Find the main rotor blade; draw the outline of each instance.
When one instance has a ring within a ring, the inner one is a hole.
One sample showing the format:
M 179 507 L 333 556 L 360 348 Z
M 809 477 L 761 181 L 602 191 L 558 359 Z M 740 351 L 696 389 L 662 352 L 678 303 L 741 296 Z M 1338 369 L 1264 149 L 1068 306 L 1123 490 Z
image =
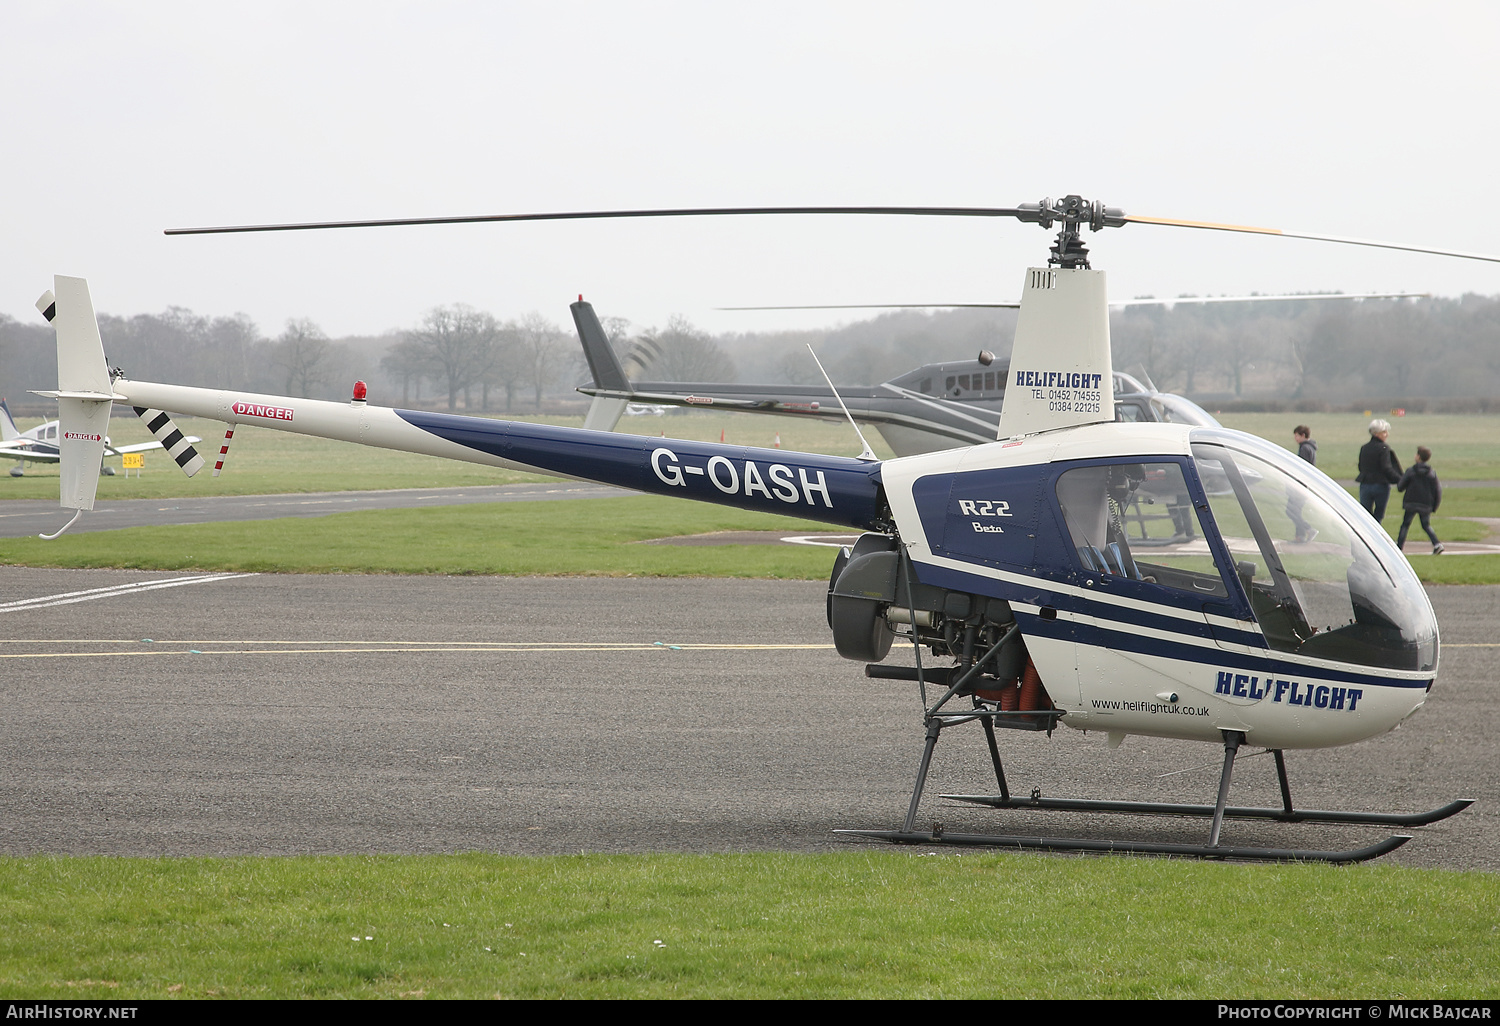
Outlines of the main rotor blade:
M 1431 298 L 1431 292 L 1372 292 L 1368 293 L 1321 293 L 1231 296 L 1140 298 L 1125 300 L 1108 300 L 1109 307 L 1192 304 L 1341 300 Z M 713 308 L 722 311 L 840 310 L 845 309 L 1019 309 L 1020 302 L 995 302 L 991 303 L 935 303 L 901 304 L 888 303 L 756 306 L 734 306 Z
M 772 215 L 876 215 L 966 217 L 1018 217 L 1022 211 L 1016 208 L 868 206 L 789 206 L 785 207 L 723 207 L 505 214 L 439 217 L 179 228 L 165 229 L 165 235 L 218 234 L 379 227 L 391 227 L 506 222 L 669 217 Z
M 1412 252 L 1500 263 L 1500 256 L 1356 238 L 1288 231 L 1281 229 L 1150 217 L 1138 215 L 1123 215 L 1122 220 L 1127 223 L 1137 223 L 1230 232 L 1268 235 Z
M 1324 293 L 1232 296 L 1141 298 L 1126 300 L 1109 300 L 1109 306 L 1116 307 L 1155 305 L 1198 304 L 1244 302 L 1271 302 L 1341 300 L 1431 298 L 1433 294 L 1425 292 L 1377 292 L 1373 293 Z
M 530 213 L 198 227 L 165 229 L 166 235 L 186 235 L 294 231 L 353 228 L 465 224 L 507 222 L 715 216 L 805 215 L 915 216 L 1013 218 L 1031 223 L 1085 225 L 1089 220 L 1075 221 L 1073 206 L 1048 202 L 1012 208 L 901 206 L 801 206 L 681 208 Z M 1500 256 L 1372 240 L 1290 231 L 1273 228 L 1130 215 L 1108 208 L 1108 218 L 1095 227 L 1136 223 L 1239 233 L 1269 235 L 1412 252 L 1500 263 Z

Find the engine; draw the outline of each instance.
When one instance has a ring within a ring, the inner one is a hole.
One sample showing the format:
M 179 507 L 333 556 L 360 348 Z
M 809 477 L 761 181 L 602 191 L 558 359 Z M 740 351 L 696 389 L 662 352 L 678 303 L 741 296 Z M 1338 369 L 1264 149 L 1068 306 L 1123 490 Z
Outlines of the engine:
M 852 547 L 841 550 L 831 573 L 827 598 L 827 616 L 838 653 L 845 658 L 878 665 L 889 653 L 897 635 L 915 639 L 936 657 L 956 660 L 952 666 L 923 667 L 923 679 L 940 686 L 958 680 L 978 662 L 983 664 L 962 691 L 1010 709 L 1044 709 L 1052 707 L 1027 653 L 1007 601 L 933 586 L 918 582 L 900 551 L 899 542 L 886 534 L 866 533 Z M 914 667 L 866 665 L 870 677 L 916 680 Z

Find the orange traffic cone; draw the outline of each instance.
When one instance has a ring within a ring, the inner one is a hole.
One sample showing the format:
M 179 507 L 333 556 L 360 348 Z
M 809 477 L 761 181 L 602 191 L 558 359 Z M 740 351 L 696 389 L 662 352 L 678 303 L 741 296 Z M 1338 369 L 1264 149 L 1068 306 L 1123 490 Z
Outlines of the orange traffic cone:
M 778 431 L 775 436 L 774 448 L 780 449 L 781 445 L 779 434 Z

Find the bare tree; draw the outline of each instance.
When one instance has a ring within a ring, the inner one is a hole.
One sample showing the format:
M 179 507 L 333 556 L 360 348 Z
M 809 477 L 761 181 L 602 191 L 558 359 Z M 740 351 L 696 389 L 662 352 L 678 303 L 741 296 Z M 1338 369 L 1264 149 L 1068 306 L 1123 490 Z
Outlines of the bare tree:
M 381 359 L 381 367 L 393 377 L 401 379 L 402 404 L 410 402 L 414 383 L 416 398 L 420 400 L 422 379 L 430 374 L 432 369 L 425 352 L 419 344 L 409 339 L 404 339 L 391 347 Z
M 423 374 L 443 381 L 447 386 L 449 411 L 456 409 L 458 395 L 484 379 L 493 361 L 498 328 L 492 315 L 462 304 L 454 304 L 430 310 L 420 328 L 406 332 L 402 350 L 414 373 L 425 367 Z
M 215 380 L 220 387 L 233 388 L 247 388 L 253 377 L 252 370 L 258 354 L 266 345 L 255 323 L 247 314 L 238 313 L 231 317 L 216 317 L 208 327 L 207 347 L 210 363 L 211 380 Z
M 482 409 L 489 410 L 489 392 L 492 387 L 502 388 L 505 393 L 505 409 L 507 413 L 512 411 L 516 392 L 526 377 L 526 359 L 521 345 L 519 328 L 513 321 L 497 327 L 486 371 L 482 379 Z
M 283 372 L 287 394 L 307 396 L 319 385 L 324 383 L 331 368 L 332 346 L 327 336 L 315 322 L 305 319 L 289 320 L 283 333 L 277 338 L 273 352 L 273 361 Z
M 652 369 L 653 378 L 665 381 L 690 381 L 707 382 L 736 380 L 737 376 L 733 360 L 707 333 L 695 327 L 681 315 L 672 315 L 665 329 L 646 331 L 645 336 L 653 341 L 660 353 Z
M 566 356 L 561 344 L 564 335 L 555 324 L 535 311 L 509 326 L 518 347 L 518 358 L 522 371 L 520 378 L 533 387 L 536 408 L 540 411 L 543 392 L 566 366 Z

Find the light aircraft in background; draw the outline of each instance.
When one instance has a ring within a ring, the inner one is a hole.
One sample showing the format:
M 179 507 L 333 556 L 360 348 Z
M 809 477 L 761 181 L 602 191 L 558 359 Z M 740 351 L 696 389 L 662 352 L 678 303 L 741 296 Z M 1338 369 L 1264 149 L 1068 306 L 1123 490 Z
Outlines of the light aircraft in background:
M 25 462 L 55 464 L 59 462 L 59 439 L 60 421 L 52 420 L 25 431 L 19 430 L 4 399 L 0 399 L 0 459 L 15 458 L 18 462 L 9 471 L 11 477 L 23 477 Z M 115 447 L 106 436 L 103 453 L 105 457 L 132 453 L 145 452 L 163 448 L 162 442 L 158 441 Z M 115 472 L 113 468 L 101 465 L 101 473 L 111 477 Z M 202 440 L 195 436 L 186 436 L 188 443 L 195 443 Z
M 1438 679 L 1439 629 L 1431 604 L 1406 559 L 1346 491 L 1315 467 L 1256 436 L 1212 426 L 1116 422 L 1105 273 L 1091 268 L 1081 232 L 1135 223 L 1270 234 L 1400 249 L 1417 247 L 1136 216 L 1072 196 L 1009 208 L 741 208 L 480 216 L 467 221 L 771 213 L 1007 217 L 1059 230 L 1048 265 L 1026 269 L 997 439 L 981 444 L 883 461 L 613 433 L 371 406 L 360 384 L 348 403 L 134 381 L 107 369 L 86 281 L 60 276 L 40 303 L 58 332 L 58 389 L 62 430 L 61 504 L 77 517 L 93 505 L 109 407 L 120 402 L 170 422 L 167 411 L 497 466 L 556 473 L 652 493 L 791 515 L 866 532 L 834 561 L 824 612 L 840 655 L 865 663 L 867 676 L 912 681 L 921 699 L 925 742 L 903 827 L 853 833 L 901 842 L 1169 854 L 1221 859 L 1359 861 L 1391 851 L 1411 838 L 1404 833 L 1352 850 L 1283 849 L 1221 843 L 1225 819 L 1419 826 L 1450 816 L 1472 804 L 1461 799 L 1421 814 L 1310 810 L 1293 805 L 1283 752 L 1351 744 L 1387 733 L 1423 707 Z M 1196 805 L 1011 794 L 996 743 L 997 727 L 1049 736 L 1058 725 L 1105 734 L 1112 746 L 1135 734 L 1219 746 L 1224 754 L 1215 801 Z M 976 721 L 984 728 L 999 792 L 949 797 L 995 809 L 1201 817 L 1211 822 L 1204 844 L 1006 834 L 958 834 L 915 824 L 933 751 L 943 730 Z M 1232 806 L 1227 803 L 1237 752 L 1248 744 L 1274 753 L 1280 785 L 1280 806 Z M 1145 488 L 1185 496 L 1184 511 L 1196 521 L 1190 538 L 1163 517 L 1144 526 L 1154 546 L 1129 538 L 1121 514 Z M 425 220 L 210 229 L 234 231 L 429 223 Z M 910 664 L 886 662 L 897 638 L 909 646 Z

